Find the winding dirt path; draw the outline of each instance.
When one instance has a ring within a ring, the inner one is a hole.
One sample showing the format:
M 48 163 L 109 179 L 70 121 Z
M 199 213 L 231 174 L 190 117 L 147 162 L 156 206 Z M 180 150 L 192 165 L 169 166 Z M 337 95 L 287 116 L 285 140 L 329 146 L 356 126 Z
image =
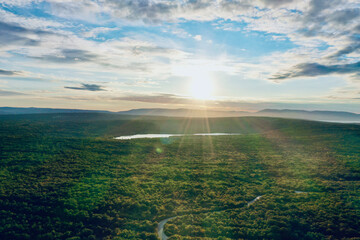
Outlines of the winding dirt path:
M 169 238 L 165 235 L 164 231 L 164 227 L 167 222 L 179 216 L 175 216 L 173 217 L 167 218 L 159 222 L 157 230 L 158 235 L 161 240 L 166 240 Z
M 157 231 L 159 239 L 162 240 L 166 240 L 169 238 L 164 232 L 164 228 L 166 223 L 171 220 L 175 218 L 176 218 L 187 215 L 189 214 L 183 214 L 185 215 L 172 216 L 174 217 L 167 218 L 163 220 L 158 223 Z M 247 203 L 247 207 L 248 207 L 253 204 L 257 201 L 261 199 L 262 197 L 262 195 L 259 195 L 254 199 L 250 201 Z M 294 191 L 294 193 L 299 194 L 309 193 L 310 192 L 298 191 Z M 225 211 L 232 210 L 234 209 L 224 209 L 226 210 L 214 211 L 210 211 L 207 213 L 214 212 L 220 212 Z M 204 213 L 206 212 L 201 212 Z
M 183 214 L 185 215 L 172 216 L 174 217 L 167 218 L 163 220 L 158 223 L 157 231 L 159 239 L 163 240 L 167 240 L 169 238 L 164 232 L 164 228 L 166 223 L 171 220 L 175 218 L 176 218 L 187 215 L 188 214 Z M 248 207 L 260 199 L 263 196 L 259 195 L 261 196 L 258 196 L 254 199 L 248 202 L 247 205 Z M 210 211 L 207 213 L 214 212 L 220 212 L 229 210 L 231 209 L 225 209 L 227 210 L 214 211 Z M 201 212 L 204 213 L 206 212 Z

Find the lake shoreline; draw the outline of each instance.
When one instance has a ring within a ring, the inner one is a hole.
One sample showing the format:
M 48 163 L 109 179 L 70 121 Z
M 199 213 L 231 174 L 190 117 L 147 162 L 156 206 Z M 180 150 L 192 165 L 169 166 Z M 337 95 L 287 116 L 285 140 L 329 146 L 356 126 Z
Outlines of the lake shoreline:
M 192 134 L 138 134 L 126 136 L 122 136 L 116 137 L 113 139 L 122 140 L 141 139 L 162 138 L 178 137 L 189 136 L 222 136 L 243 135 L 240 133 L 196 133 Z

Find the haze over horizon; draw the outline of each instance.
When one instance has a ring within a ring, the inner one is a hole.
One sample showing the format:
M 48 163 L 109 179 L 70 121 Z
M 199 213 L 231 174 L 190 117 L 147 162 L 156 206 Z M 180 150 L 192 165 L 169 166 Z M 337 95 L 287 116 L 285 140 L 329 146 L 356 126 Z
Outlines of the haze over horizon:
M 360 99 L 360 0 L 308 0 L 304 1 L 278 0 L 239 1 L 235 0 L 125 0 L 121 1 L 111 0 L 0 0 L 0 106 L 19 107 L 38 107 L 84 109 L 119 111 L 140 108 L 183 108 L 206 107 L 213 110 L 246 111 L 258 111 L 266 108 L 344 111 L 359 113 Z

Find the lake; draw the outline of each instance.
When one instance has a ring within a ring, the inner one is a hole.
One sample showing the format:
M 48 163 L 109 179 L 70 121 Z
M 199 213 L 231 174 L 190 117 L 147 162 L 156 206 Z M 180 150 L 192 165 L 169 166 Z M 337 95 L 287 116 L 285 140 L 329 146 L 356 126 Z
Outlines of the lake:
M 126 136 L 123 136 L 115 137 L 115 139 L 122 140 L 140 139 L 151 138 L 167 138 L 172 137 L 191 136 L 217 136 L 236 135 L 241 135 L 241 133 L 197 133 L 193 134 L 138 134 Z

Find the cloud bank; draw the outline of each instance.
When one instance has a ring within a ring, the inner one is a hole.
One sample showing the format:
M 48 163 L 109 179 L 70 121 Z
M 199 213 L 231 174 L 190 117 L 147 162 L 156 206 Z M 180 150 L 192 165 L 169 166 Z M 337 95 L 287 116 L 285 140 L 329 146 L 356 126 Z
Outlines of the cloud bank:
M 4 75 L 9 76 L 17 75 L 20 73 L 17 71 L 12 71 L 8 70 L 0 69 L 0 75 Z
M 360 90 L 359 82 L 360 78 L 360 2 L 356 0 L 306 0 L 302 1 L 288 0 L 186 0 L 182 1 L 164 0 L 65 0 L 0 0 L 0 79 L 6 88 L 18 92 L 19 85 L 15 83 L 16 77 L 24 79 L 47 79 L 46 88 L 50 91 L 63 90 L 67 94 L 71 94 L 65 89 L 80 90 L 77 94 L 93 92 L 98 94 L 109 93 L 119 96 L 110 96 L 121 101 L 156 103 L 188 103 L 188 98 L 180 98 L 174 92 L 181 88 L 171 82 L 188 81 L 201 75 L 212 75 L 231 76 L 226 79 L 217 79 L 220 83 L 230 82 L 227 87 L 231 89 L 237 79 L 250 82 L 263 81 L 266 86 L 276 83 L 280 85 L 284 82 L 305 81 L 309 78 L 316 80 L 322 77 L 337 78 L 342 82 L 342 88 L 350 88 Z M 32 91 L 43 88 L 35 84 L 25 86 L 21 90 Z M 127 91 L 149 93 L 129 96 L 122 93 Z M 83 82 L 107 82 L 106 88 L 97 84 L 86 84 Z M 325 99 L 327 95 L 339 97 L 337 92 L 329 92 L 321 96 Z M 155 90 L 164 94 L 152 94 Z M 348 98 L 357 99 L 349 94 Z M 178 95 L 187 95 L 183 92 Z M 6 69 L 19 69 L 14 71 Z M 28 12 L 33 14 L 22 14 Z
M 360 62 L 356 62 L 356 63 L 337 65 L 323 65 L 316 63 L 308 63 L 300 64 L 295 66 L 291 69 L 284 73 L 278 74 L 271 78 L 271 79 L 278 80 L 290 78 L 301 77 L 310 77 L 323 75 L 336 74 L 349 74 L 355 73 L 360 74 Z
M 101 85 L 93 84 L 82 84 L 82 86 L 80 87 L 71 87 L 65 86 L 64 88 L 68 89 L 77 90 L 95 91 L 105 91 Z

